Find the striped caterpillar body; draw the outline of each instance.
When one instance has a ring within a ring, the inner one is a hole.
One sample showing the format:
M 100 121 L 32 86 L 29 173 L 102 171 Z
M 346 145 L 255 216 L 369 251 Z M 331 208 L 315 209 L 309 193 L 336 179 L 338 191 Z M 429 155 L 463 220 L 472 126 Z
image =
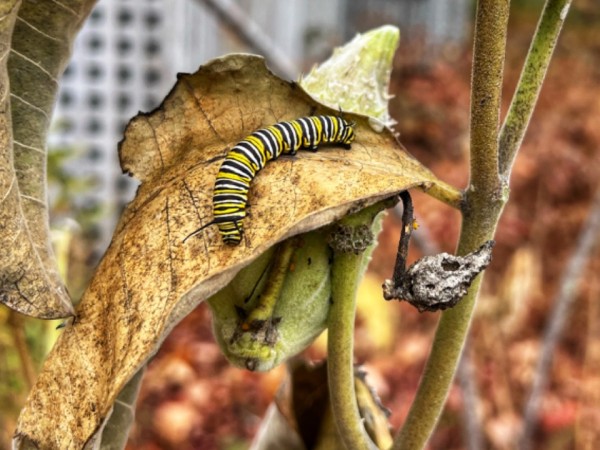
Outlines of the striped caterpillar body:
M 267 163 L 283 154 L 295 155 L 300 148 L 316 151 L 319 144 L 339 144 L 349 149 L 354 137 L 354 123 L 346 121 L 342 117 L 326 115 L 305 117 L 287 122 L 281 122 L 256 131 L 233 147 L 227 154 L 221 166 L 216 179 L 213 198 L 213 221 L 192 232 L 186 239 L 196 234 L 209 225 L 216 224 L 224 242 L 230 245 L 239 245 L 243 232 L 243 220 L 246 216 L 246 208 L 250 184 L 255 176 Z

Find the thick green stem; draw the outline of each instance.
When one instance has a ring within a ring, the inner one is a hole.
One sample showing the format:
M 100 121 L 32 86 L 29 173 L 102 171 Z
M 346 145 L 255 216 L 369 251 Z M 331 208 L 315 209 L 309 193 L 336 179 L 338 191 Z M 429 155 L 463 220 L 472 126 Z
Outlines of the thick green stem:
M 499 124 L 500 103 L 502 86 L 509 4 L 508 0 L 483 0 L 478 3 L 476 22 L 471 92 L 470 155 L 470 182 L 467 192 L 467 207 L 486 205 L 472 205 L 474 200 L 486 201 L 495 196 L 500 186 L 498 172 L 498 145 L 497 141 Z
M 559 35 L 570 6 L 572 0 L 547 0 L 528 53 L 515 94 L 513 98 L 500 135 L 500 172 L 505 182 L 508 183 L 510 171 L 517 152 L 520 146 L 532 115 L 542 85 Z
M 478 5 L 475 40 L 471 106 L 471 182 L 466 192 L 463 213 L 463 223 L 457 253 L 464 254 L 473 250 L 486 240 L 493 237 L 503 207 L 508 198 L 506 188 L 514 158 L 522 141 L 538 96 L 559 33 L 568 11 L 570 0 L 547 0 L 514 97 L 499 139 L 497 128 L 508 11 L 508 1 L 482 0 Z M 407 420 L 394 445 L 394 449 L 419 449 L 425 445 L 441 412 L 448 391 L 465 341 L 481 281 L 479 276 L 472 285 L 466 297 L 453 309 L 443 314 L 438 328 L 429 360 L 421 383 Z
M 366 432 L 359 414 L 354 387 L 353 346 L 353 336 L 356 300 L 356 289 L 359 281 L 362 264 L 363 254 L 335 252 L 332 270 L 332 303 L 329 314 L 328 323 L 328 377 L 330 397 L 333 414 L 341 437 L 347 450 L 355 450 L 376 449 Z
M 498 171 L 498 149 L 497 144 L 502 76 L 505 50 L 509 3 L 505 0 L 481 0 L 478 5 L 476 21 L 471 103 L 471 178 L 465 197 L 461 235 L 457 250 L 458 254 L 465 254 L 475 249 L 493 236 L 504 203 Z M 481 280 L 479 276 L 473 283 L 467 294 L 456 307 L 442 314 L 429 359 L 415 399 L 403 428 L 395 440 L 393 449 L 420 449 L 424 447 L 438 420 L 455 373 L 468 330 Z
M 418 390 L 407 419 L 400 433 L 395 440 L 393 449 L 419 449 L 423 448 L 433 431 L 444 406 L 447 395 L 455 374 L 459 359 L 465 342 L 482 277 L 478 276 L 472 284 L 466 296 L 453 308 L 443 313 L 442 317 L 438 326 L 430 355 Z M 464 227 L 463 235 L 469 232 L 468 228 Z M 490 237 L 494 234 L 492 229 Z

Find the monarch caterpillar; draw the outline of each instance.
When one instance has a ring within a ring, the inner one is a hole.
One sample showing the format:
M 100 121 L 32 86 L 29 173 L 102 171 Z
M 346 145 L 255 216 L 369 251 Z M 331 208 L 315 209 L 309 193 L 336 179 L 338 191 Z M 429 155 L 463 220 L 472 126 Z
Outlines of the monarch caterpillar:
M 337 116 L 324 115 L 320 116 L 309 116 L 286 122 L 281 122 L 256 131 L 233 147 L 227 154 L 216 178 L 213 197 L 213 220 L 188 235 L 184 241 L 212 224 L 217 224 L 224 243 L 237 246 L 241 241 L 243 230 L 243 219 L 247 216 L 246 207 L 250 184 L 255 176 L 267 163 L 283 154 L 295 155 L 300 148 L 316 151 L 319 144 L 340 144 L 348 150 L 355 136 L 354 123 Z

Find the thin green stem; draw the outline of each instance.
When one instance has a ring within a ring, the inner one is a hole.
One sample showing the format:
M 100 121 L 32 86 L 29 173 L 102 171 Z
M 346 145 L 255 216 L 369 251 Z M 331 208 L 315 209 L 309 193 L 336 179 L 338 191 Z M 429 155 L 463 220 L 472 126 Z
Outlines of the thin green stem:
M 8 323 L 13 339 L 14 344 L 20 359 L 23 378 L 25 382 L 27 390 L 30 390 L 36 379 L 36 372 L 29 348 L 28 348 L 25 335 L 24 324 L 24 317 L 18 313 L 10 309 L 9 314 Z
M 476 20 L 471 102 L 471 178 L 463 207 L 463 221 L 457 254 L 465 254 L 474 250 L 493 235 L 504 203 L 498 172 L 498 149 L 497 144 L 502 76 L 505 51 L 509 4 L 507 0 L 482 0 L 478 3 Z M 454 308 L 442 314 L 428 362 L 415 399 L 403 428 L 395 439 L 393 449 L 407 449 L 414 450 L 423 448 L 432 433 L 440 415 L 453 379 L 467 334 L 482 277 L 477 277 L 465 298 Z
M 362 264 L 363 254 L 335 252 L 332 270 L 332 303 L 328 319 L 328 377 L 330 397 L 333 415 L 340 435 L 347 450 L 358 450 L 377 449 L 370 439 L 363 425 L 359 414 L 354 385 L 353 350 L 353 336 L 356 302 L 356 291 Z
M 571 0 L 547 0 L 541 16 L 524 65 L 516 91 L 514 95 L 503 126 L 501 131 L 499 143 L 500 155 L 500 173 L 507 184 L 508 182 L 510 171 L 517 152 L 522 142 L 535 106 L 559 35 L 571 4 Z
M 463 205 L 464 199 L 463 191 L 451 185 L 438 180 L 433 186 L 426 191 L 431 196 L 452 207 L 456 209 L 461 209 Z

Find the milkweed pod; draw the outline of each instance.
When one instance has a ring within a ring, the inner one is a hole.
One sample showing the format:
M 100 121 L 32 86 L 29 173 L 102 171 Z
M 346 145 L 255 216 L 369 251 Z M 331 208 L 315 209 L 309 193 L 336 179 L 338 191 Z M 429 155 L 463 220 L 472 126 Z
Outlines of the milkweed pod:
M 261 303 L 261 297 L 266 291 L 272 271 L 271 262 L 276 259 L 275 248 L 262 255 L 251 265 L 241 270 L 230 284 L 208 300 L 213 316 L 213 330 L 215 337 L 225 356 L 234 365 L 252 370 L 267 371 L 305 349 L 326 327 L 331 295 L 330 272 L 331 251 L 326 242 L 326 230 L 316 230 L 295 239 L 297 243 L 286 267 L 285 277 L 269 315 L 251 323 L 247 320 Z

